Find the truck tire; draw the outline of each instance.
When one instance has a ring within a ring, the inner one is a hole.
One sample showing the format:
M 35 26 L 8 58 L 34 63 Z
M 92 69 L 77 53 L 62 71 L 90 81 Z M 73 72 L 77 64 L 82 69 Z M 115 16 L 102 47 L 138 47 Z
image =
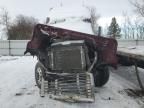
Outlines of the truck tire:
M 110 75 L 108 66 L 102 66 L 104 67 L 100 67 L 98 68 L 93 70 L 94 81 L 95 87 L 101 87 L 107 83 L 109 79 L 109 77 Z
M 38 61 L 35 67 L 35 77 L 36 85 L 39 87 L 37 88 L 41 88 L 42 74 L 44 71 L 44 70 L 40 63 Z

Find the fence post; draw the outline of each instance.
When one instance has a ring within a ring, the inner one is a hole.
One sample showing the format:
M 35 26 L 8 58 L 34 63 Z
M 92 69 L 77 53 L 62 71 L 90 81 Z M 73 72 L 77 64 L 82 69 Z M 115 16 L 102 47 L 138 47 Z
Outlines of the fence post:
M 136 39 L 136 47 L 138 44 L 138 39 Z
M 10 42 L 11 44 L 10 39 L 8 39 L 9 51 L 9 57 L 11 54 L 11 47 Z

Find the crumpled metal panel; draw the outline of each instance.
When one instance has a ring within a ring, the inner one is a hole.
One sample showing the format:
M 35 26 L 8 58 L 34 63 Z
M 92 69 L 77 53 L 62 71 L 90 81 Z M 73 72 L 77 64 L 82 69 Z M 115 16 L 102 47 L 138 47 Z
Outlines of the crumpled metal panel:
M 64 39 L 79 40 L 85 40 L 85 41 L 87 44 L 89 49 L 92 49 L 97 50 L 99 55 L 98 55 L 101 61 L 101 63 L 105 63 L 111 65 L 115 67 L 117 66 L 117 59 L 116 55 L 117 49 L 117 41 L 114 39 L 102 37 L 84 33 L 74 31 L 60 28 L 46 25 L 41 24 L 37 24 L 34 29 L 33 34 L 31 41 L 28 42 L 26 52 L 24 53 L 30 52 L 32 56 L 33 55 L 37 55 L 37 51 L 40 50 L 44 49 L 47 45 L 50 45 L 50 41 L 45 41 L 47 40 L 51 40 L 49 39 L 55 37 Z M 46 37 L 46 35 L 42 35 L 43 34 L 42 31 L 45 31 L 45 34 L 47 33 L 50 36 Z

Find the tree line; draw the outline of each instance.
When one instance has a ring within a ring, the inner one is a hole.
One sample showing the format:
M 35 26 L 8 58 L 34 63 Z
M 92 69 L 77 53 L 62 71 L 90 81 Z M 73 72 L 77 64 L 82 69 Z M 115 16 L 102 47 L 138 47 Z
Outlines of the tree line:
M 133 10 L 135 17 L 136 15 L 136 19 L 132 19 L 128 14 L 124 13 L 123 12 L 123 17 L 124 21 L 122 25 L 120 27 L 115 17 L 112 18 L 110 25 L 106 28 L 105 27 L 105 31 L 106 31 L 104 35 L 108 35 L 106 36 L 112 38 L 116 38 L 133 39 L 144 39 L 144 0 L 129 0 L 130 4 L 134 7 L 133 8 L 132 12 Z M 99 19 L 98 14 L 97 15 L 95 9 L 91 9 L 91 15 L 92 23 L 91 21 L 92 25 L 91 23 L 92 27 L 92 30 L 94 34 L 98 34 L 98 28 L 99 24 L 98 26 L 97 21 Z M 94 26 L 95 25 L 97 26 Z
M 36 18 L 23 15 L 17 15 L 15 19 L 12 21 L 10 17 L 9 12 L 6 10 L 8 9 L 2 8 L 0 10 L 1 11 L 0 14 L 0 25 L 3 26 L 2 32 L 3 31 L 4 31 L 6 36 L 7 36 L 7 39 L 12 40 L 25 40 L 30 39 L 32 35 L 31 36 L 34 26 L 38 23 L 38 19 L 36 19 Z
M 124 25 L 119 26 L 116 17 L 113 17 L 110 24 L 109 25 L 106 29 L 106 34 L 103 34 L 111 38 L 121 38 L 123 35 L 123 38 L 128 39 L 144 39 L 144 19 L 143 21 L 144 15 L 144 0 L 131 0 L 130 2 L 134 9 L 135 14 L 138 16 L 136 20 L 134 21 L 132 21 L 130 17 L 126 14 L 123 14 L 124 20 L 125 20 L 123 24 Z M 26 40 L 31 38 L 33 29 L 36 24 L 38 23 L 38 19 L 36 19 L 36 18 L 23 15 L 17 15 L 15 19 L 12 21 L 8 11 L 4 8 L 0 8 L 0 26 L 3 26 L 3 30 L 5 33 L 7 37 L 7 39 L 14 40 Z M 92 32 L 96 35 L 100 34 L 98 29 L 99 27 L 98 23 L 98 20 L 100 17 L 99 13 L 98 15 L 95 7 L 90 7 L 92 8 L 88 8 L 90 13 L 90 18 L 86 19 L 83 20 L 91 24 Z

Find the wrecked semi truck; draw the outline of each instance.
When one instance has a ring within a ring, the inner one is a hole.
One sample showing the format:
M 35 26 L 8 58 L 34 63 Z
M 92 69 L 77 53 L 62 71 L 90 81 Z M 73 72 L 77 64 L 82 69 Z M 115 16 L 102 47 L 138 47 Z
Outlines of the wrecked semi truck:
M 94 87 L 100 87 L 107 83 L 109 79 L 109 66 L 116 68 L 117 64 L 117 59 L 116 55 L 117 47 L 117 41 L 113 39 L 78 32 L 61 28 L 41 24 L 37 24 L 34 29 L 32 39 L 27 43 L 27 47 L 25 53 L 25 54 L 29 52 L 32 56 L 37 56 L 38 61 L 35 67 L 35 77 L 36 83 L 40 91 L 40 95 L 44 97 L 47 93 L 52 98 L 61 100 L 78 102 L 81 101 L 92 102 L 95 100 L 94 91 Z

